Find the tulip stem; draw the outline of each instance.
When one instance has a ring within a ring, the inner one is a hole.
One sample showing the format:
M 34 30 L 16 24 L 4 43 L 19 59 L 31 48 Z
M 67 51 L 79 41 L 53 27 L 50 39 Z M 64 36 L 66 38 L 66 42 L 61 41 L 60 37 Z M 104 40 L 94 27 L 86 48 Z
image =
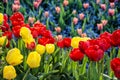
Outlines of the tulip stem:
M 30 70 L 30 68 L 28 68 L 28 69 L 24 76 L 22 80 L 26 80 L 25 79 L 28 74 Z

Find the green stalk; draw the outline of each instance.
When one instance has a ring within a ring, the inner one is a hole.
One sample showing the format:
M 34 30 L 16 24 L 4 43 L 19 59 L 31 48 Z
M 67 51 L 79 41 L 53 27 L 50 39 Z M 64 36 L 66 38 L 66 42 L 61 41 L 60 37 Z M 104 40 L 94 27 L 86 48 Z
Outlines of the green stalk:
M 26 80 L 25 79 L 30 71 L 30 68 L 28 68 L 28 69 L 24 76 L 22 80 Z

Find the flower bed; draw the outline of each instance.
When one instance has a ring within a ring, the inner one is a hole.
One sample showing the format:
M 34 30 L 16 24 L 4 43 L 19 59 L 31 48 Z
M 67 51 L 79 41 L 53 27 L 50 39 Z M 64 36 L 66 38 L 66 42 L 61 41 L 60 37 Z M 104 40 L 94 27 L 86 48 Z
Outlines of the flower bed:
M 9 80 L 67 80 L 115 80 L 120 79 L 120 73 L 119 69 L 120 61 L 120 48 L 119 50 L 120 42 L 119 16 L 120 14 L 120 0 L 111 0 L 107 1 L 95 0 L 97 1 L 91 0 L 90 1 L 84 0 L 74 0 L 76 1 L 70 0 L 51 0 L 53 1 L 46 0 L 42 1 L 42 0 L 29 1 L 25 0 L 26 1 L 20 0 L 4 0 L 0 2 L 0 6 L 1 11 L 0 16 L 0 70 L 0 80 L 8 79 Z

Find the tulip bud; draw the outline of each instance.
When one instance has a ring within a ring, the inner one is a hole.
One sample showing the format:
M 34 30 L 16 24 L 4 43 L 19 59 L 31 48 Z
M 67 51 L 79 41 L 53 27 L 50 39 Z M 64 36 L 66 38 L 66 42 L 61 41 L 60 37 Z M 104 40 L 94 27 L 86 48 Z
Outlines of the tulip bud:
M 108 12 L 109 15 L 112 16 L 115 14 L 115 10 L 113 9 L 109 9 Z
M 60 9 L 61 11 L 60 7 L 56 7 L 55 9 L 57 13 L 60 13 Z
M 83 6 L 86 10 L 89 6 L 89 3 L 84 3 Z
M 73 23 L 76 25 L 78 22 L 78 18 L 74 17 L 73 19 Z
M 114 2 L 111 2 L 110 5 L 111 8 L 114 8 L 115 4 Z
M 57 37 L 58 39 L 57 40 L 59 41 L 63 39 L 62 35 L 58 35 Z
M 100 0 L 96 0 L 96 3 L 99 4 L 100 2 Z
M 64 6 L 66 6 L 70 3 L 69 2 L 68 0 L 64 0 L 63 3 Z
M 82 33 L 82 29 L 77 29 L 77 32 L 80 36 Z
M 61 28 L 59 27 L 55 27 L 55 31 L 58 33 L 62 32 L 61 31 Z
M 30 68 L 36 68 L 40 66 L 41 57 L 35 50 L 34 52 L 30 52 L 27 59 L 27 64 L 28 64 Z
M 6 46 L 8 44 L 8 40 L 6 36 L 2 36 L 1 38 L 0 36 L 0 46 L 3 46 L 5 42 L 6 39 Z
M 36 47 L 36 51 L 41 55 L 45 52 L 45 46 L 38 44 Z
M 7 3 L 9 1 L 7 0 L 3 0 L 4 3 Z
M 99 24 L 97 24 L 97 26 L 98 30 L 102 30 L 103 28 L 103 24 L 101 23 Z
M 85 16 L 84 13 L 80 13 L 79 16 L 80 20 L 83 20 Z
M 108 22 L 108 20 L 103 20 L 101 21 L 104 27 L 105 26 L 106 26 Z
M 36 1 L 34 1 L 33 4 L 36 9 L 39 7 L 39 3 Z
M 29 23 L 33 24 L 35 19 L 34 17 L 29 17 L 28 19 L 28 23 Z
M 87 35 L 88 34 L 85 33 L 81 34 L 81 37 L 87 37 Z
M 100 4 L 100 7 L 104 10 L 106 10 L 106 4 Z
M 55 50 L 55 45 L 53 44 L 46 44 L 46 51 L 48 54 L 52 54 Z
M 47 11 L 46 12 L 45 10 L 44 15 L 46 18 L 49 16 L 49 12 Z
M 23 57 L 23 55 L 21 55 L 20 50 L 16 48 L 12 48 L 14 49 L 9 50 L 6 57 L 6 61 L 11 65 L 15 66 L 20 64 L 21 62 L 22 64 L 23 59 L 22 61 Z
M 11 65 L 7 66 L 5 66 L 3 70 L 3 78 L 10 80 L 15 78 L 17 76 L 15 68 Z
M 74 10 L 73 9 L 72 14 L 76 14 L 76 10 Z

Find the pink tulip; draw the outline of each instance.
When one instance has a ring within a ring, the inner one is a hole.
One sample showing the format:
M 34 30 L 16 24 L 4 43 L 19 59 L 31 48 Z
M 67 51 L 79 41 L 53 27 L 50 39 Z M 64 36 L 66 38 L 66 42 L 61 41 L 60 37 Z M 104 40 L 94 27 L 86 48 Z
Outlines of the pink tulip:
M 108 20 L 103 20 L 101 21 L 104 27 L 105 26 L 106 26 L 108 22 Z
M 106 4 L 100 4 L 100 7 L 104 10 L 106 10 Z
M 64 0 L 63 3 L 64 6 L 66 6 L 70 3 L 69 2 L 68 0 Z
M 55 27 L 55 31 L 58 33 L 62 32 L 61 31 L 61 28 L 59 27 Z
M 99 4 L 100 2 L 100 0 L 96 0 L 96 3 Z
M 89 3 L 84 3 L 83 6 L 86 10 L 89 6 Z
M 84 13 L 80 13 L 79 16 L 80 20 L 83 20 L 85 16 Z
M 76 14 L 76 10 L 74 10 L 73 9 L 72 14 Z
M 20 1 L 18 0 L 14 0 L 14 4 L 20 5 Z
M 31 17 L 30 17 L 28 19 L 28 23 L 32 23 L 33 25 L 35 18 Z
M 14 11 L 18 11 L 20 9 L 20 5 L 14 4 L 12 4 L 12 10 Z
M 57 37 L 57 41 L 59 41 L 63 39 L 63 36 L 62 35 L 58 35 Z
M 73 23 L 76 25 L 78 22 L 78 18 L 74 17 L 73 19 Z
M 60 7 L 56 7 L 55 9 L 57 13 L 60 13 L 60 9 L 61 11 Z
M 113 8 L 114 8 L 115 4 L 113 1 L 111 4 L 110 2 L 110 7 Z
M 7 0 L 3 0 L 4 3 L 7 3 L 9 1 Z
M 80 36 L 82 33 L 82 29 L 77 29 L 77 32 Z
M 109 15 L 112 16 L 115 14 L 115 9 L 109 9 L 108 12 Z
M 39 7 L 39 3 L 36 1 L 34 1 L 33 4 L 36 9 Z
M 46 18 L 49 16 L 49 12 L 47 11 L 46 12 L 45 10 L 44 15 Z
M 102 30 L 103 28 L 103 24 L 101 23 L 99 24 L 97 24 L 97 26 L 98 30 Z

